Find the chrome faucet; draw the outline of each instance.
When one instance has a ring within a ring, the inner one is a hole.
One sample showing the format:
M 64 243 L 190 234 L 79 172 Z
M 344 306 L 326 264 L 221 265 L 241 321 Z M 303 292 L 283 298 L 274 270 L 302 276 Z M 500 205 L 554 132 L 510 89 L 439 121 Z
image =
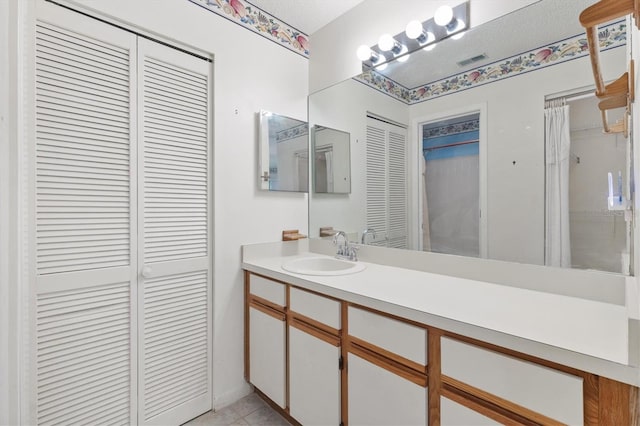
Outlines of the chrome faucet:
M 361 239 L 361 244 L 364 245 L 366 244 L 366 236 L 371 233 L 374 239 L 376 238 L 376 234 L 375 229 L 371 228 L 367 228 L 363 231 Z
M 358 247 L 350 245 L 347 235 L 344 231 L 337 231 L 334 236 L 333 240 L 333 244 L 337 247 L 336 258 L 346 259 L 352 261 L 357 261 L 357 253 Z M 343 236 L 344 243 L 339 245 L 339 237 Z

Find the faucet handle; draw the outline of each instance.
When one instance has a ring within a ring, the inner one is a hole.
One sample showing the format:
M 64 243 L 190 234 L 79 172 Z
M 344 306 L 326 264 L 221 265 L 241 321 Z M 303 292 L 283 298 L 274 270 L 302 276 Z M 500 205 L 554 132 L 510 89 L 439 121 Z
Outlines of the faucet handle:
M 348 252 L 346 253 L 351 261 L 358 261 L 357 254 L 358 251 L 360 247 L 355 245 L 351 245 L 349 248 Z

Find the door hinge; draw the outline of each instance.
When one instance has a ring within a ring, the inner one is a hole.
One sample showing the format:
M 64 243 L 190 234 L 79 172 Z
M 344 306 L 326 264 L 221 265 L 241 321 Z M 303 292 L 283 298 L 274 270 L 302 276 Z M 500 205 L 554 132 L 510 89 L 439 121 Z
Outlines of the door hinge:
M 344 368 L 344 358 L 341 356 L 340 355 L 339 362 L 339 370 L 343 370 Z

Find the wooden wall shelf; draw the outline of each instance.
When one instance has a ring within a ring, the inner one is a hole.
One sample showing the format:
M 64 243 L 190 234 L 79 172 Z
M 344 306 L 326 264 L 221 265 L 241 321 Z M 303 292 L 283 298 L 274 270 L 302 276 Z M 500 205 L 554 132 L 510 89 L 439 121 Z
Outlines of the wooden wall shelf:
M 628 138 L 628 116 L 630 112 L 630 104 L 634 101 L 635 77 L 634 61 L 630 60 L 628 71 L 611 83 L 605 85 L 601 70 L 599 52 L 598 25 L 602 24 L 627 15 L 632 14 L 637 27 L 639 22 L 638 17 L 640 0 L 601 0 L 584 10 L 580 15 L 579 19 L 586 32 L 591 62 L 596 88 L 596 96 L 601 100 L 598 105 L 602 116 L 604 133 L 622 133 Z M 611 126 L 608 121 L 607 110 L 626 108 L 623 118 Z

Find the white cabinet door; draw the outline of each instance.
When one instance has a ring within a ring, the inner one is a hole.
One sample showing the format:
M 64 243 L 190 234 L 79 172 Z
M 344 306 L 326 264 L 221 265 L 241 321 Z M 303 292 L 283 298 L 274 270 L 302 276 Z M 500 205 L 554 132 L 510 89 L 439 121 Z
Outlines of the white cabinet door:
M 485 426 L 499 425 L 500 423 L 462 405 L 443 397 L 441 398 L 440 421 L 441 426 Z
M 313 425 L 324 426 L 329 425 L 338 426 L 341 420 L 340 413 L 340 403 L 341 399 L 340 386 L 340 371 L 339 366 L 340 348 L 291 326 L 289 330 L 290 415 L 303 425 Z
M 249 316 L 250 373 L 250 382 L 274 402 L 282 408 L 286 408 L 286 358 L 285 354 L 286 340 L 286 325 L 284 319 L 284 313 L 282 318 L 275 318 L 251 306 Z
M 349 353 L 348 360 L 348 409 L 349 425 L 353 426 L 366 425 L 395 426 L 409 425 L 414 426 L 427 424 L 427 389 L 392 373 L 357 356 Z

